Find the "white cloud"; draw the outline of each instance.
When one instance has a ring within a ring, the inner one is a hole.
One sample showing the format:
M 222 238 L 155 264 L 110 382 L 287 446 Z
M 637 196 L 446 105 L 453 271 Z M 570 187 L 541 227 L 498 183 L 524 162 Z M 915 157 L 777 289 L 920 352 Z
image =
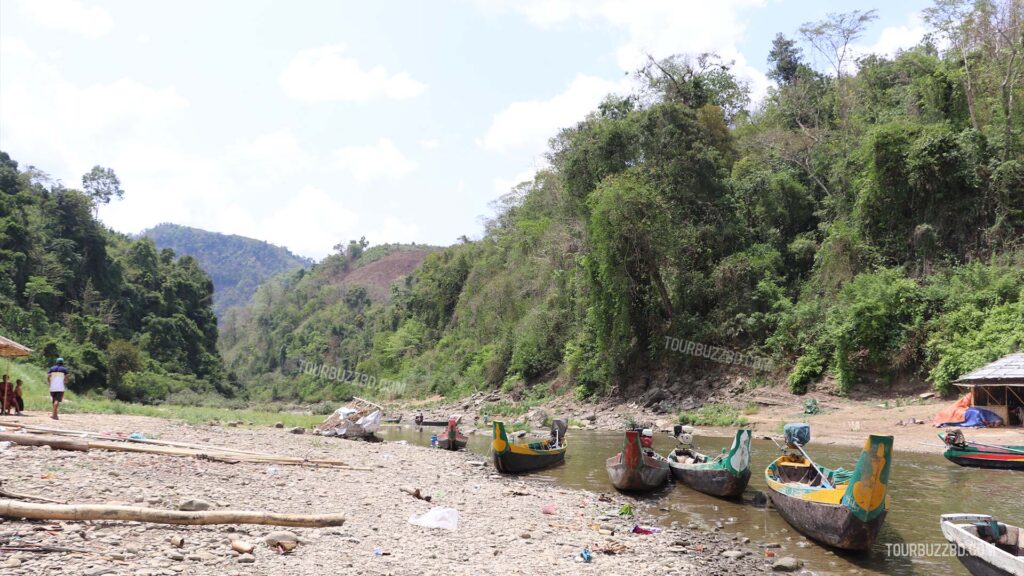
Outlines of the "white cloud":
M 248 230 L 247 236 L 264 239 L 275 244 L 287 246 L 298 253 L 320 257 L 329 253 L 333 246 L 344 239 L 354 237 L 359 220 L 356 213 L 345 207 L 343 203 L 322 189 L 307 185 L 295 193 L 274 203 L 281 206 L 261 222 L 260 230 Z
M 419 141 L 420 147 L 426 150 L 435 150 L 439 148 L 441 144 L 440 139 L 424 139 Z
M 643 65 L 649 54 L 657 59 L 676 54 L 695 54 L 714 51 L 725 60 L 733 62 L 732 71 L 741 79 L 749 82 L 754 102 L 764 97 L 770 83 L 763 73 L 749 64 L 737 46 L 747 26 L 740 16 L 742 9 L 765 4 L 766 0 L 721 0 L 714 2 L 687 0 L 650 0 L 640 3 L 630 0 L 480 0 L 487 9 L 517 11 L 536 26 L 546 28 L 575 22 L 602 25 L 625 31 L 626 40 L 613 51 L 621 70 L 632 72 Z M 482 141 L 482 146 L 489 150 L 504 151 L 515 148 L 531 148 L 537 152 L 544 150 L 547 140 L 560 128 L 580 119 L 594 108 L 608 92 L 629 92 L 629 83 L 579 75 L 565 92 L 545 101 L 516 102 L 497 114 Z
M 257 177 L 270 176 L 300 172 L 309 169 L 315 162 L 313 155 L 305 150 L 296 137 L 287 130 L 280 130 L 274 132 L 263 134 L 251 140 L 238 142 L 228 150 L 229 159 L 242 169 L 250 172 Z
M 493 180 L 495 192 L 502 195 L 510 192 L 512 188 L 524 182 L 533 180 L 537 172 L 537 169 L 529 169 L 518 173 L 510 178 L 496 178 Z
M 883 29 L 874 43 L 869 45 L 857 44 L 852 46 L 854 55 L 862 56 L 873 54 L 892 58 L 901 50 L 905 50 L 917 45 L 928 31 L 927 27 L 920 14 L 914 14 L 909 17 L 907 22 L 901 25 L 887 27 Z
M 88 6 L 78 0 L 23 0 L 20 4 L 21 12 L 29 19 L 39 25 L 48 28 L 76 33 L 89 38 L 98 38 L 108 33 L 113 28 L 113 21 L 109 14 L 102 8 L 94 6 Z
M 565 91 L 547 100 L 535 100 L 515 102 L 494 116 L 490 126 L 480 143 L 483 149 L 504 152 L 519 149 L 525 149 L 538 153 L 544 150 L 548 139 L 554 135 L 558 129 L 568 126 L 584 118 L 586 114 L 595 108 L 607 94 L 628 91 L 628 83 L 624 81 L 614 82 L 591 76 L 578 74 Z
M 382 138 L 375 144 L 364 146 L 354 146 L 340 148 L 332 152 L 328 168 L 347 172 L 358 182 L 366 182 L 382 179 L 398 179 L 418 168 L 417 163 L 407 158 L 390 139 Z
M 731 59 L 739 53 L 734 46 L 742 37 L 745 27 L 739 16 L 741 9 L 764 5 L 766 0 L 718 0 L 714 2 L 699 0 L 647 0 L 641 3 L 630 0 L 491 0 L 488 4 L 521 12 L 531 23 L 541 27 L 548 27 L 574 21 L 593 21 L 626 30 L 628 40 L 616 50 L 617 61 L 623 69 L 632 70 L 642 65 L 648 52 L 658 58 L 677 53 L 695 53 L 714 50 Z
M 366 101 L 379 98 L 385 98 L 398 100 L 416 97 L 426 89 L 426 85 L 414 79 L 406 72 L 391 73 L 381 66 L 364 69 L 355 58 L 344 55 L 345 46 L 335 45 L 301 51 L 287 64 L 280 77 L 281 84 L 286 94 L 293 99 L 304 102 L 341 101 Z

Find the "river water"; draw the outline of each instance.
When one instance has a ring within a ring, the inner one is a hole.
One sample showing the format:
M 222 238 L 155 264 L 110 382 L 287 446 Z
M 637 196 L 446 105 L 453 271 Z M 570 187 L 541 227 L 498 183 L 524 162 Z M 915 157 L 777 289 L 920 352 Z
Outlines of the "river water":
M 713 498 L 676 483 L 644 498 L 658 524 L 697 525 L 711 530 L 720 524 L 723 532 L 748 536 L 754 543 L 780 543 L 779 556 L 790 555 L 805 561 L 805 574 L 835 574 L 938 575 L 967 573 L 955 558 L 947 556 L 908 556 L 907 551 L 946 553 L 945 542 L 939 527 L 939 514 L 961 512 L 990 514 L 1010 524 L 1024 526 L 1024 472 L 962 468 L 947 461 L 940 455 L 900 452 L 897 444 L 890 473 L 889 493 L 890 509 L 875 547 L 869 553 L 851 554 L 831 550 L 804 539 L 772 509 L 751 505 L 756 492 L 766 490 L 763 470 L 779 453 L 774 443 L 756 439 L 751 447 L 752 478 L 741 502 Z M 604 460 L 622 449 L 622 433 L 572 430 L 565 464 L 526 476 L 533 481 L 546 481 L 595 492 L 614 492 L 605 472 Z M 853 468 L 861 450 L 847 447 L 812 444 L 807 448 L 810 455 L 823 466 Z M 422 432 L 410 426 L 385 426 L 380 435 L 388 441 L 402 440 L 429 447 L 431 435 L 443 431 L 439 428 L 424 428 Z M 490 436 L 488 431 L 471 435 L 468 448 L 485 459 L 489 458 Z M 732 442 L 729 438 L 697 438 L 697 447 L 707 453 L 716 453 Z M 675 440 L 665 435 L 657 435 L 654 446 L 662 455 L 674 448 Z

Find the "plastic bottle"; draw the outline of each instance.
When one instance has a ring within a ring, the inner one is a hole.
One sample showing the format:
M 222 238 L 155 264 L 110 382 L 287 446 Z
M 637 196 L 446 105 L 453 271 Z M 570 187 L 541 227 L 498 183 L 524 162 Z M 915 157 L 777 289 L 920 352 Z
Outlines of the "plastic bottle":
M 433 448 L 437 448 L 438 443 L 438 439 L 436 434 L 431 436 L 431 447 Z
M 383 555 L 383 551 L 381 547 L 375 547 L 373 552 L 375 556 L 379 557 Z

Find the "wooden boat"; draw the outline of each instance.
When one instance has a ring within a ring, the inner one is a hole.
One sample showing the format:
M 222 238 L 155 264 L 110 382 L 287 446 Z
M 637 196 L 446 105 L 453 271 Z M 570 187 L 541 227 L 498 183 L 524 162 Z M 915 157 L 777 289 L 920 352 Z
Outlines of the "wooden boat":
M 1024 529 L 995 521 L 991 516 L 967 514 L 946 514 L 941 516 L 940 525 L 945 538 L 956 547 L 957 557 L 969 572 L 976 576 L 1024 576 Z
M 491 446 L 495 468 L 501 473 L 519 473 L 546 468 L 563 462 L 567 448 L 565 437 L 567 426 L 563 420 L 556 420 L 553 424 L 550 438 L 544 440 L 527 443 L 520 443 L 509 440 L 505 430 L 504 423 L 500 421 L 493 421 L 493 438 Z
M 768 466 L 765 473 L 769 496 L 773 505 L 787 522 L 807 537 L 827 545 L 846 550 L 868 550 L 874 542 L 886 515 L 888 504 L 886 494 L 892 457 L 893 437 L 871 435 L 867 440 L 854 470 L 830 469 L 816 465 L 804 452 L 800 443 L 789 442 L 787 426 L 787 452 Z
M 632 491 L 643 491 L 652 490 L 660 487 L 666 482 L 669 472 L 669 462 L 651 449 L 642 447 L 639 430 L 630 430 L 625 433 L 623 451 L 606 460 L 606 468 L 610 482 L 619 490 Z
M 996 469 L 1024 470 L 1024 446 L 1011 446 L 991 445 L 967 441 L 961 430 L 947 432 L 939 435 L 947 447 L 943 454 L 945 458 L 960 466 Z
M 452 418 L 448 421 L 444 435 L 438 437 L 438 448 L 453 451 L 465 448 L 469 438 L 458 430 L 458 423 L 460 419 Z
M 735 497 L 742 494 L 748 483 L 751 475 L 750 466 L 750 448 L 752 432 L 746 429 L 741 429 L 736 432 L 734 440 L 728 452 L 713 458 L 697 451 L 687 443 L 673 450 L 667 457 L 671 472 L 675 479 L 698 491 L 718 497 Z

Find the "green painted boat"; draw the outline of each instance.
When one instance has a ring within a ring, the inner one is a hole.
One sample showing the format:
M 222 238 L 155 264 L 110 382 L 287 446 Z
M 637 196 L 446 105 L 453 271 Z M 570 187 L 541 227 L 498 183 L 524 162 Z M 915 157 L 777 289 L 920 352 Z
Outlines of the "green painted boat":
M 784 455 L 772 462 L 765 471 L 768 493 L 773 505 L 788 523 L 809 538 L 836 548 L 860 551 L 870 549 L 878 534 L 888 509 L 887 488 L 891 466 L 893 440 L 891 436 L 872 436 L 867 439 L 854 471 L 821 467 L 810 460 L 802 450 L 802 446 L 791 444 Z
M 716 457 L 706 455 L 685 444 L 673 450 L 667 457 L 673 477 L 691 488 L 710 495 L 727 498 L 741 495 L 745 489 L 751 476 L 750 463 L 750 446 L 753 433 L 747 429 L 739 429 L 736 433 L 732 444 L 728 451 Z M 677 439 L 682 435 L 676 433 Z

